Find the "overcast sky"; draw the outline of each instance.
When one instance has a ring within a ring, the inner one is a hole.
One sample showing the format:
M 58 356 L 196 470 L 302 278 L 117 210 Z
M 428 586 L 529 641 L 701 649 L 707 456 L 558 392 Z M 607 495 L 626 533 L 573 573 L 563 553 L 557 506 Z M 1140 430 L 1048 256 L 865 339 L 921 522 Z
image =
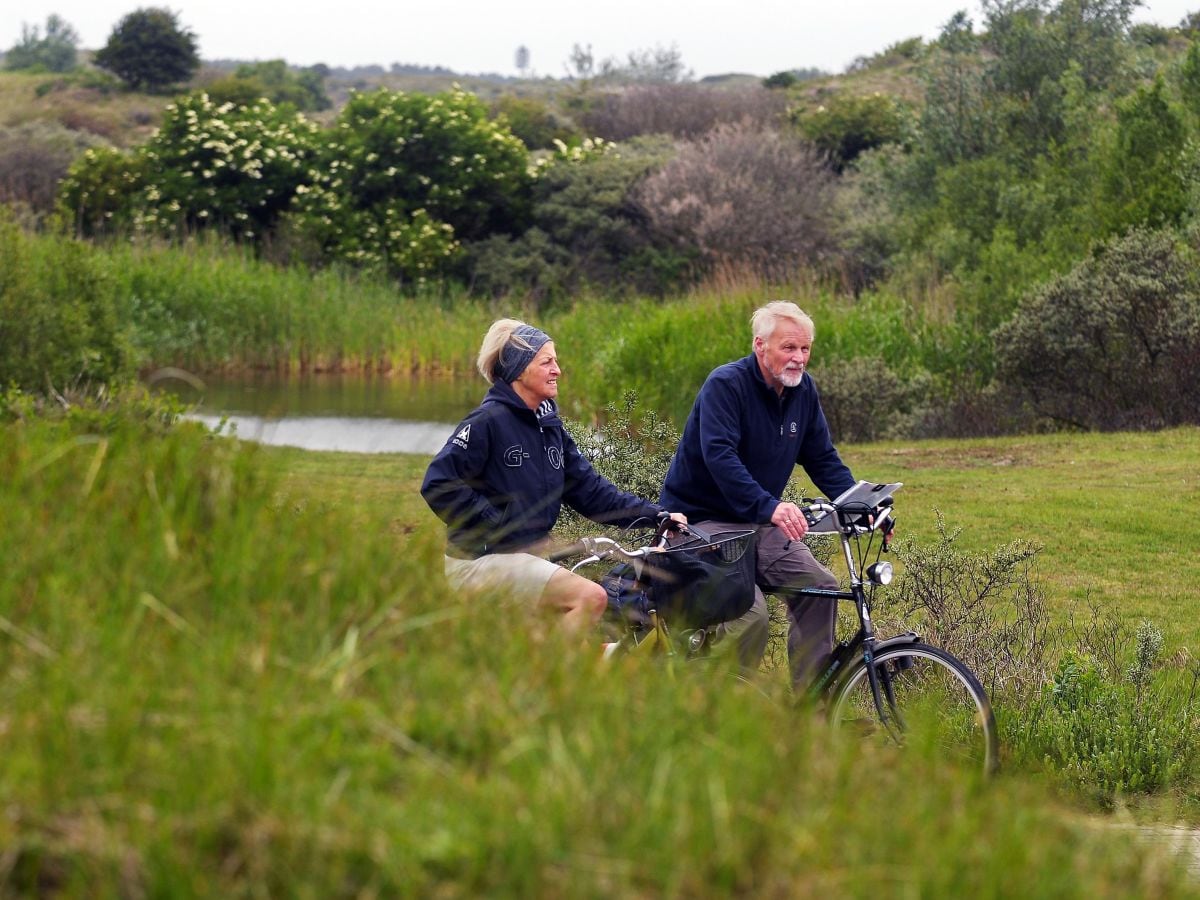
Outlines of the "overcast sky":
M 22 23 L 43 27 L 48 14 L 58 14 L 79 33 L 81 49 L 101 47 L 119 18 L 141 6 L 167 6 L 197 36 L 202 59 L 264 60 L 279 57 L 299 66 L 321 62 L 334 66 L 405 63 L 447 67 L 463 74 L 491 72 L 516 75 L 515 52 L 522 44 L 529 49 L 532 72 L 562 77 L 573 44 L 590 45 L 597 62 L 611 56 L 623 61 L 630 52 L 675 46 L 696 77 L 733 72 L 766 75 L 786 69 L 815 68 L 840 74 L 851 61 L 909 37 L 933 38 L 956 11 L 965 9 L 978 26 L 981 19 L 979 3 L 950 0 L 701 0 L 601 0 L 587 4 L 563 0 L 340 0 L 332 3 L 307 0 L 0 0 L 0 48 L 8 49 L 20 38 Z M 1200 0 L 1147 0 L 1133 20 L 1174 27 L 1188 12 L 1200 9 Z

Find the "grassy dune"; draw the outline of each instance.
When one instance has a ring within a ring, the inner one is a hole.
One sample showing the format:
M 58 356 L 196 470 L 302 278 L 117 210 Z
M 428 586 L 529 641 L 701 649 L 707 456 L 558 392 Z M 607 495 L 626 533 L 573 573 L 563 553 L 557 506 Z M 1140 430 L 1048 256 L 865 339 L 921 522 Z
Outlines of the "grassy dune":
M 123 417 L 76 415 L 65 423 L 31 419 L 0 428 L 0 551 L 7 562 L 0 573 L 0 803 L 0 882 L 7 893 L 90 895 L 463 895 L 538 896 L 655 895 L 864 896 L 881 890 L 913 895 L 1192 896 L 1196 888 L 1161 853 L 1079 814 L 1016 771 L 988 785 L 943 765 L 927 749 L 899 755 L 836 739 L 820 723 L 790 709 L 777 685 L 745 690 L 705 667 L 601 666 L 594 651 L 565 642 L 549 623 L 496 599 L 452 597 L 437 575 L 441 535 L 411 495 L 425 459 L 318 455 L 240 445 L 188 427 L 168 431 Z M 907 458 L 933 463 L 908 497 L 914 510 L 953 492 L 953 473 L 936 461 L 951 445 L 922 445 Z M 1141 439 L 1151 461 L 1185 451 L 1195 432 Z M 865 473 L 901 449 L 869 446 L 848 453 Z M 1035 441 L 1024 452 L 1032 462 L 1072 451 Z

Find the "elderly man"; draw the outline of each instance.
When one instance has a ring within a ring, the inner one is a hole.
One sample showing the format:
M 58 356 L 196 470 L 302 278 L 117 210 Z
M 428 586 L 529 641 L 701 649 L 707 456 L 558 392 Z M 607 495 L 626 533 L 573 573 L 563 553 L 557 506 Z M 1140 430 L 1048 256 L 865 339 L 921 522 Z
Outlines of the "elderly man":
M 756 596 L 751 611 L 725 628 L 737 638 L 741 665 L 756 668 L 766 646 L 769 622 L 762 590 L 780 595 L 789 607 L 789 660 L 795 689 L 807 684 L 833 649 L 836 602 L 799 598 L 789 589 L 802 586 L 837 588 L 837 578 L 815 559 L 803 540 L 808 526 L 800 507 L 780 499 L 796 464 L 801 466 L 824 496 L 835 497 L 856 483 L 834 447 L 814 382 L 806 373 L 814 336 L 814 322 L 793 303 L 777 301 L 758 309 L 752 316 L 753 352 L 745 358 L 718 367 L 707 378 L 694 403 L 660 495 L 661 505 L 681 512 L 701 528 L 712 532 L 757 525 Z

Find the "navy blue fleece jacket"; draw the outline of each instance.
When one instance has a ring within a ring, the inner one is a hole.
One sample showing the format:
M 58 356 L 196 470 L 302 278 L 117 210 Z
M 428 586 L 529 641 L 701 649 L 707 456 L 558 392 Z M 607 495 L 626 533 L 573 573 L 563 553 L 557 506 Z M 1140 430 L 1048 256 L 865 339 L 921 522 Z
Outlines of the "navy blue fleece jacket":
M 563 426 L 553 400 L 544 401 L 536 411 L 530 409 L 505 382 L 493 384 L 481 404 L 459 424 L 428 467 L 420 492 L 433 511 L 448 525 L 448 542 L 459 555 L 474 556 L 520 549 L 546 537 L 555 524 L 563 502 L 597 522 L 627 525 L 642 517 L 654 518 L 660 508 L 651 502 L 622 491 L 594 470 Z
M 714 369 L 702 386 L 687 421 L 659 498 L 663 507 L 686 514 L 691 521 L 716 520 L 768 524 L 795 466 L 800 464 L 819 490 L 831 499 L 856 483 L 834 447 L 815 385 L 807 372 L 797 388 L 785 388 L 781 397 L 765 382 L 754 354 Z

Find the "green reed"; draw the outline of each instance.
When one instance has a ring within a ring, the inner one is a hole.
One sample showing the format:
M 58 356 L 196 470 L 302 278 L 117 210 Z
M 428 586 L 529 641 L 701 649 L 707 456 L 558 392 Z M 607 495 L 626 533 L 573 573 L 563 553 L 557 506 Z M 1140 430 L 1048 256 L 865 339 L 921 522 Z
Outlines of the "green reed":
M 145 243 L 96 246 L 56 237 L 24 234 L 10 221 L 0 223 L 10 250 L 6 264 L 23 275 L 0 284 L 7 308 L 34 312 L 67 290 L 96 296 L 96 307 L 114 312 L 133 364 L 144 372 L 169 365 L 200 371 L 267 369 L 288 373 L 325 371 L 410 374 L 470 374 L 483 333 L 494 318 L 508 316 L 532 320 L 554 336 L 565 371 L 564 404 L 571 415 L 590 417 L 631 390 L 666 417 L 681 423 L 700 384 L 712 368 L 750 352 L 749 316 L 756 307 L 769 299 L 788 296 L 817 319 L 816 367 L 823 361 L 875 355 L 900 371 L 929 362 L 953 333 L 923 320 L 897 299 L 880 296 L 856 302 L 806 286 L 772 289 L 759 286 L 716 286 L 678 298 L 614 301 L 591 293 L 538 313 L 518 300 L 483 301 L 443 284 L 414 289 L 360 273 L 278 266 L 259 260 L 247 249 L 201 236 L 181 246 Z M 63 346 L 87 345 L 89 333 L 64 337 Z M 60 327 L 87 332 L 87 323 L 67 321 Z M 80 369 L 72 360 L 57 367 L 73 374 Z

